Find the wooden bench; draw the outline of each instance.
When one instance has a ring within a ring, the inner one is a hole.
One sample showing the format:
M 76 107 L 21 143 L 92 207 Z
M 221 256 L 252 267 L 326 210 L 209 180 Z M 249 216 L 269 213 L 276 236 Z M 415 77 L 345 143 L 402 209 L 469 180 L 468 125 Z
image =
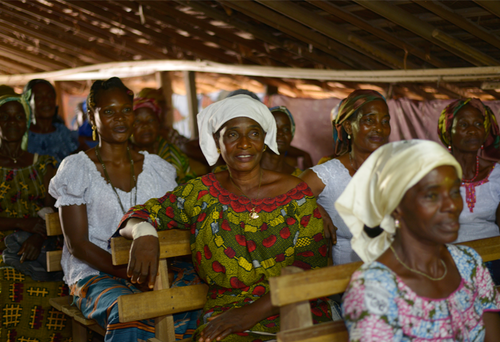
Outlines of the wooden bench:
M 156 318 L 156 338 L 149 341 L 162 342 L 175 342 L 175 334 L 173 318 L 173 314 L 204 308 L 208 289 L 208 285 L 194 285 L 182 287 L 169 288 L 169 281 L 167 276 L 168 266 L 166 259 L 173 257 L 191 255 L 190 240 L 190 231 L 184 230 L 168 230 L 159 232 L 160 254 L 160 264 L 158 278 L 162 279 L 156 283 L 154 291 L 122 296 L 118 298 L 118 303 L 120 322 L 127 322 L 152 318 Z M 114 265 L 128 264 L 130 248 L 132 241 L 121 237 L 111 239 L 112 256 Z M 186 342 L 192 339 L 185 339 Z
M 313 299 L 343 293 L 349 283 L 352 273 L 361 266 L 363 262 L 358 262 L 335 266 L 331 266 L 315 270 L 307 271 L 294 267 L 289 267 L 284 269 L 281 276 L 270 279 L 271 298 L 273 306 L 280 306 L 280 331 L 278 335 L 278 341 L 285 342 L 297 342 L 301 341 L 318 342 L 326 342 L 349 341 L 348 333 L 343 321 L 335 321 L 313 325 L 309 301 Z M 460 244 L 474 248 L 481 256 L 484 262 L 500 259 L 500 237 L 465 242 Z

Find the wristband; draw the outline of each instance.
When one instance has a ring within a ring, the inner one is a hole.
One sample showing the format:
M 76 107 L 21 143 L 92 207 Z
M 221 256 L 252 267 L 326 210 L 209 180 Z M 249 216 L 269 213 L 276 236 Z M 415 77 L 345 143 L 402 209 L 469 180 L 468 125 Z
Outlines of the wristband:
M 152 236 L 158 237 L 158 235 L 157 231 L 150 223 L 146 222 L 142 222 L 137 224 L 132 227 L 132 236 L 134 240 L 140 237 L 145 236 L 151 235 Z
M 54 213 L 54 211 L 52 207 L 44 207 L 38 211 L 37 214 L 37 215 L 45 221 L 45 215 L 50 213 Z

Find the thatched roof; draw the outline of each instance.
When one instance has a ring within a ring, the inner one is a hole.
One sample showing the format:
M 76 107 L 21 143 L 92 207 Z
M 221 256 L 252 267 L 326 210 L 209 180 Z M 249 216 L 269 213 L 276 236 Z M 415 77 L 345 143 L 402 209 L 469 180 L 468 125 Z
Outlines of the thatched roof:
M 29 1 L 0 1 L 0 75 L 22 74 L 51 71 L 109 62 L 160 60 L 204 60 L 233 65 L 303 68 L 331 70 L 401 70 L 500 66 L 500 1 L 479 0 L 475 1 L 423 0 L 405 1 L 346 0 L 332 1 L 311 0 L 251 1 L 63 1 L 29 0 Z M 424 99 L 449 97 L 478 96 L 484 99 L 498 99 L 500 95 L 494 90 L 500 88 L 492 74 L 486 79 L 451 82 L 447 81 L 413 81 L 379 82 L 371 80 L 369 84 L 383 89 L 391 96 L 406 96 Z M 259 77 L 251 76 L 251 80 L 306 95 L 311 92 L 346 92 L 366 85 L 359 81 L 317 80 L 300 80 L 283 77 Z

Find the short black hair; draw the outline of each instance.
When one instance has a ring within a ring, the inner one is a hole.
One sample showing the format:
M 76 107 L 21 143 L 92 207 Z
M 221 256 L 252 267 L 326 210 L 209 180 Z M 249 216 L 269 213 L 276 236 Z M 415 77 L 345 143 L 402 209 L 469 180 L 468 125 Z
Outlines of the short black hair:
M 48 81 L 44 79 L 32 79 L 26 84 L 23 90 L 23 93 L 27 93 L 28 91 L 33 89 L 37 84 L 45 84 L 49 86 L 53 91 L 55 95 L 56 93 L 56 91 L 54 86 Z M 28 100 L 29 101 L 34 97 L 33 91 L 32 91 Z
M 99 80 L 95 81 L 92 85 L 89 94 L 87 98 L 87 110 L 95 110 L 96 100 L 97 96 L 100 91 L 105 90 L 116 88 L 126 91 L 132 102 L 133 101 L 134 95 L 132 91 L 124 85 L 120 78 L 116 77 L 113 77 L 105 81 Z

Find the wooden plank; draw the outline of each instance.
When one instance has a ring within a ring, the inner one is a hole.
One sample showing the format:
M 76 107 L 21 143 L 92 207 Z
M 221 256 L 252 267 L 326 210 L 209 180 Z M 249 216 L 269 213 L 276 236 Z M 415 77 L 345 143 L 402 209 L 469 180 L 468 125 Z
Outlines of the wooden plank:
M 491 238 L 483 239 L 471 241 L 460 243 L 462 245 L 468 246 L 474 248 L 480 255 L 484 262 L 500 259 L 500 237 L 493 237 Z
M 164 259 L 166 258 L 187 255 L 191 255 L 190 240 L 191 234 L 189 230 L 172 229 L 158 232 L 160 247 L 160 259 Z M 130 247 L 132 243 L 132 240 L 128 240 L 122 237 L 116 237 L 111 239 L 111 246 L 113 265 L 123 265 L 128 263 L 129 257 Z
M 46 228 L 47 232 L 47 236 L 54 236 L 63 234 L 61 225 L 59 217 L 59 213 L 55 212 L 57 213 L 47 213 L 45 216 Z
M 160 87 L 166 103 L 164 107 L 162 107 L 162 119 L 161 126 L 167 128 L 172 128 L 174 121 L 174 108 L 172 102 L 172 94 L 173 94 L 171 77 L 170 76 L 170 72 L 166 71 L 162 71 L 160 72 L 156 72 L 155 76 L 159 89 Z
M 76 306 L 72 305 L 72 300 L 73 300 L 72 296 L 67 296 L 63 297 L 50 298 L 49 301 L 50 305 L 51 305 L 58 310 L 73 318 L 83 325 L 88 326 L 95 325 L 97 324 L 95 320 L 90 320 L 85 318 L 81 312 Z
M 118 302 L 120 322 L 129 322 L 143 319 L 147 319 L 181 312 L 199 309 L 203 307 L 206 301 L 208 286 L 204 285 L 195 285 L 183 287 L 178 287 L 156 291 L 147 292 L 136 294 L 120 296 Z
M 297 303 L 286 305 L 280 307 L 280 330 L 285 331 L 290 330 L 296 328 L 304 328 L 312 326 L 313 324 L 311 309 L 309 301 L 303 301 Z M 293 266 L 283 268 L 280 275 L 295 274 L 305 271 L 304 270 Z
M 270 278 L 271 298 L 273 306 L 280 306 L 330 295 L 344 292 L 350 280 L 352 273 L 362 265 L 362 262 L 355 262 L 342 265 L 330 266 L 301 273 Z
M 169 314 L 164 316 L 155 317 L 155 337 L 165 342 L 175 342 L 175 329 L 173 315 Z M 159 273 L 155 282 L 154 289 L 154 293 L 158 295 L 158 291 L 169 288 L 168 267 L 166 259 L 162 259 L 159 263 Z
M 62 257 L 62 250 L 57 250 L 55 251 L 47 251 L 46 255 L 47 269 L 48 272 L 62 271 L 61 261 Z
M 301 341 L 316 342 L 345 342 L 349 341 L 349 337 L 348 332 L 343 321 L 333 321 L 331 322 L 324 323 L 306 328 L 296 329 L 284 331 L 280 331 L 277 336 L 278 338 L 278 342 L 297 342 Z

